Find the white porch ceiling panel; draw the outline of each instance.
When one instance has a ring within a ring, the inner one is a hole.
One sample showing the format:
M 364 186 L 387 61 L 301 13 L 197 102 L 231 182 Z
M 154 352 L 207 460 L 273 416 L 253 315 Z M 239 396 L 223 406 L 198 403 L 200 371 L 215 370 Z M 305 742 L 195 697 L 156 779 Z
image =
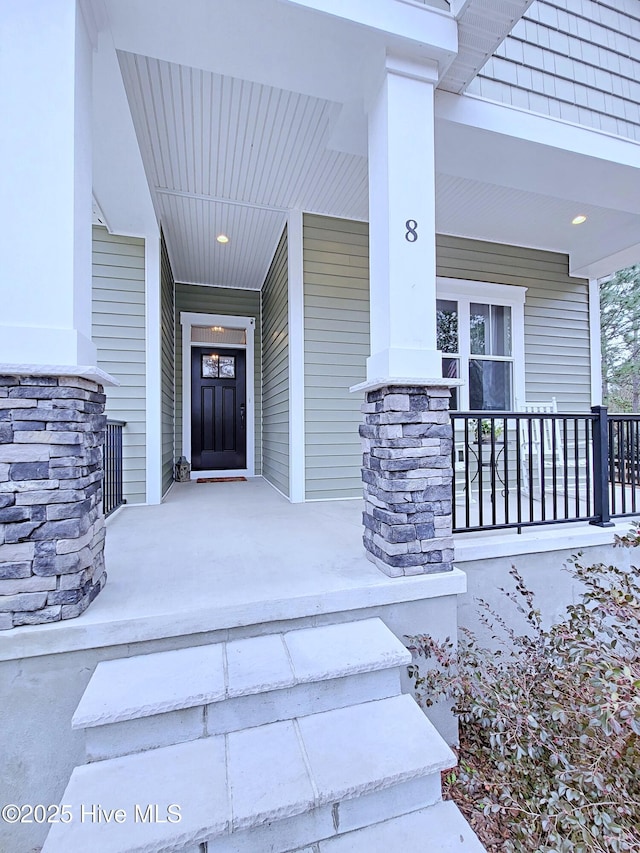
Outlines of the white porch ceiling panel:
M 183 283 L 206 284 L 241 288 L 260 289 L 287 219 L 283 212 L 242 205 L 213 202 L 208 199 L 159 192 L 157 196 L 158 209 L 165 233 L 171 236 L 171 262 L 175 280 Z M 222 233 L 229 236 L 230 243 L 225 244 L 217 243 L 215 236 Z
M 326 100 L 134 54 L 119 51 L 119 61 L 147 176 L 165 233 L 176 280 L 257 289 L 261 288 L 288 208 L 354 219 L 367 218 L 367 163 L 364 157 L 329 149 L 327 145 L 342 106 Z M 221 232 L 229 235 L 229 245 L 215 244 L 215 235 Z
M 577 258 L 583 264 L 624 249 L 640 231 L 640 216 L 631 217 L 625 212 L 583 203 L 578 206 L 574 201 L 497 185 L 457 176 L 436 174 L 436 226 L 438 232 L 489 241 L 530 247 L 570 254 L 572 269 Z M 570 224 L 577 212 L 589 217 L 584 224 L 577 226 Z M 601 242 L 606 246 L 606 252 L 597 248 Z

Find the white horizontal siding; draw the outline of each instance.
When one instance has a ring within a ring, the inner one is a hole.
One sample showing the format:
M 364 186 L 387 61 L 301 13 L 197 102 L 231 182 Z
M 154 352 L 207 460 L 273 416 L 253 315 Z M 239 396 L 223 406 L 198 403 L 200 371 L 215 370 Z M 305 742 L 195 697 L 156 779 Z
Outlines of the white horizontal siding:
M 578 0 L 536 0 L 466 90 L 470 93 L 634 139 L 640 141 L 640 3 L 636 0 Z
M 263 476 L 284 494 L 289 496 L 289 402 L 288 333 L 288 251 L 286 227 L 277 249 L 262 290 L 262 370 Z
M 110 234 L 105 227 L 93 226 L 93 241 L 92 338 L 98 349 L 98 366 L 119 380 L 120 386 L 106 388 L 107 401 L 106 414 L 110 418 L 127 422 L 123 432 L 124 498 L 131 503 L 146 502 L 146 392 L 145 295 L 145 257 L 144 240 Z
M 304 301 L 306 492 L 307 499 L 360 497 L 362 493 L 361 478 L 362 451 L 358 432 L 361 416 L 362 395 L 349 393 L 349 387 L 365 379 L 365 360 L 369 354 L 368 224 L 306 215 L 303 227 Z

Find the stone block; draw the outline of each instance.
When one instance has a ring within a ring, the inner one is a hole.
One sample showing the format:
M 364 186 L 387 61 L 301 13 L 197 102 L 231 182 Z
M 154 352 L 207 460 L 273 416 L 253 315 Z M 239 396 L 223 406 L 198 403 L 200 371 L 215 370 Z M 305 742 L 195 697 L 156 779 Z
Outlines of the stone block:
M 46 430 L 24 430 L 16 432 L 13 440 L 18 444 L 28 444 L 32 443 L 72 445 L 83 444 L 83 435 L 77 432 Z
M 5 544 L 20 543 L 29 538 L 42 526 L 42 522 L 30 522 L 8 523 L 4 526 L 5 538 Z
M 19 378 L 19 382 L 13 383 L 22 386 L 53 387 L 58 385 L 58 381 L 56 377 L 34 376 L 24 376 Z
M 406 555 L 408 551 L 407 542 L 394 543 L 387 541 L 384 537 L 377 534 L 373 534 L 373 542 L 382 553 L 388 556 Z
M 415 528 L 417 537 L 421 540 L 426 539 L 433 539 L 435 532 L 435 525 L 431 522 L 427 522 L 423 523 L 418 523 Z
M 11 494 L 0 494 L 0 509 L 4 509 L 13 506 L 15 503 L 15 496 Z
M 408 543 L 416 540 L 416 527 L 412 524 L 386 524 L 381 524 L 381 534 L 386 541 L 391 544 L 400 543 Z
M 78 538 L 87 532 L 90 522 L 85 516 L 80 518 L 71 518 L 59 521 L 48 521 L 40 526 L 33 536 L 33 540 L 46 540 L 55 541 L 63 539 L 67 539 Z
M 28 578 L 31 574 L 31 562 L 10 562 L 4 563 L 0 562 L 0 580 L 3 580 L 19 578 Z
M 31 542 L 23 542 L 21 543 L 13 543 L 0 545 L 0 566 L 4 563 L 9 563 L 29 561 L 33 560 L 35 549 L 35 543 Z
M 2 422 L 0 425 L 0 444 L 4 444 L 9 443 L 13 441 L 14 431 L 14 426 L 9 423 Z
M 48 577 L 46 578 L 33 576 L 14 579 L 0 580 L 0 596 L 15 595 L 34 592 L 51 591 L 56 589 L 57 582 L 55 577 Z
M 49 605 L 65 605 L 76 604 L 83 596 L 81 589 L 68 589 L 66 590 L 57 590 L 50 592 L 47 600 Z
M 17 421 L 14 419 L 12 424 L 13 426 L 13 430 L 17 432 L 45 430 L 47 424 L 43 421 L 31 420 L 21 420 Z
M 43 421 L 48 424 L 59 422 L 80 422 L 84 416 L 78 409 L 69 407 L 55 408 L 51 406 L 40 406 L 36 404 L 34 407 L 20 412 L 19 419 L 26 421 Z
M 408 424 L 403 427 L 402 433 L 403 437 L 412 438 L 442 438 L 446 439 L 451 437 L 451 425 L 427 424 Z
M 438 486 L 429 486 L 425 488 L 423 496 L 423 501 L 444 501 L 451 498 L 451 489 L 449 485 L 440 485 Z
M 31 520 L 31 511 L 25 507 L 10 506 L 6 508 L 0 509 L 0 523 L 19 522 Z
M 0 483 L 8 482 L 9 478 L 9 472 L 10 468 L 9 464 L 5 463 L 0 463 Z
M 39 443 L 20 445 L 16 444 L 0 445 L 0 462 L 10 463 L 25 462 L 44 462 L 49 460 L 51 453 L 50 445 Z
M 39 592 L 37 593 L 25 593 L 13 595 L 0 596 L 0 612 L 12 612 L 16 613 L 20 611 L 34 611 L 40 609 L 45 606 L 47 598 L 47 592 Z
M 391 412 L 409 412 L 410 408 L 410 398 L 408 394 L 404 393 L 393 393 L 385 395 L 383 402 L 384 411 Z
M 93 531 L 90 530 L 77 538 L 65 539 L 61 539 L 56 542 L 56 552 L 60 555 L 67 555 L 76 553 L 91 545 L 91 543 L 93 536 Z
M 8 397 L 0 399 L 0 409 L 23 409 L 32 408 L 37 406 L 37 399 L 17 399 Z M 21 411 L 21 417 L 23 417 L 23 413 Z
M 400 423 L 395 425 L 384 425 L 379 427 L 379 437 L 382 439 L 401 439 L 403 436 L 403 427 Z
M 33 562 L 33 573 L 40 576 L 46 576 L 74 574 L 79 572 L 91 565 L 92 557 L 90 549 L 87 547 L 79 551 L 71 554 L 61 555 L 48 555 L 36 556 Z
M 55 521 L 75 518 L 79 518 L 85 515 L 89 512 L 91 506 L 91 502 L 88 498 L 84 500 L 70 503 L 58 503 L 50 505 L 46 507 L 47 521 Z
M 412 394 L 409 398 L 410 403 L 409 410 L 412 412 L 424 412 L 429 410 L 429 397 L 423 393 L 421 394 Z
M 48 479 L 49 475 L 49 462 L 17 462 L 10 465 L 10 479 L 14 481 L 29 480 L 35 480 Z
M 13 617 L 11 613 L 0 613 L 0 631 L 5 630 L 10 630 L 13 626 Z
M 16 504 L 25 506 L 43 504 L 48 505 L 52 503 L 69 503 L 83 500 L 85 496 L 82 490 L 59 488 L 50 484 L 56 484 L 60 485 L 58 480 L 40 481 L 25 481 L 33 483 L 33 490 L 25 490 L 16 494 Z M 49 487 L 52 491 L 46 491 Z
M 406 513 L 401 512 L 397 513 L 391 512 L 383 508 L 374 506 L 372 511 L 373 517 L 389 525 L 402 524 L 407 523 L 410 516 Z
M 429 402 L 429 409 L 432 411 L 447 411 L 449 407 L 449 400 L 445 398 L 432 397 Z
M 61 619 L 61 611 L 62 609 L 60 605 L 54 606 L 46 606 L 36 611 L 30 612 L 16 612 L 13 616 L 14 626 L 32 625 L 47 623 L 58 621 Z

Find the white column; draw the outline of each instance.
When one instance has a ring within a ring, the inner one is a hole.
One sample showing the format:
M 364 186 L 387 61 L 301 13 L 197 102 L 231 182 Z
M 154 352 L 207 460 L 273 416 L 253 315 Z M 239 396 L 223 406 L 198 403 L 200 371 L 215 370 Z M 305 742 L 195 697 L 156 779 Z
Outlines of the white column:
M 76 0 L 11 0 L 3 4 L 0 26 L 0 114 L 3 118 L 0 139 L 1 184 L 0 189 L 0 233 L 2 265 L 0 324 L 0 365 L 58 365 L 63 366 L 96 365 L 96 351 L 91 339 L 91 191 L 92 187 L 91 102 L 92 46 Z
M 441 357 L 436 347 L 435 289 L 436 275 L 435 239 L 434 97 L 438 69 L 434 66 L 386 57 L 383 81 L 369 111 L 369 197 L 370 243 L 371 355 L 367 362 L 367 380 L 442 378 Z
M 303 215 L 301 211 L 290 211 L 287 226 L 288 276 L 289 386 L 289 496 L 292 503 L 305 502 L 305 440 L 304 337 L 303 261 Z
M 146 498 L 148 504 L 159 504 L 162 499 L 162 362 L 161 341 L 162 327 L 161 304 L 161 250 L 160 237 L 157 233 L 145 238 L 145 284 L 146 306 Z
M 590 340 L 590 365 L 591 387 L 591 405 L 602 405 L 603 394 L 602 381 L 601 319 L 599 279 L 589 279 L 589 318 Z

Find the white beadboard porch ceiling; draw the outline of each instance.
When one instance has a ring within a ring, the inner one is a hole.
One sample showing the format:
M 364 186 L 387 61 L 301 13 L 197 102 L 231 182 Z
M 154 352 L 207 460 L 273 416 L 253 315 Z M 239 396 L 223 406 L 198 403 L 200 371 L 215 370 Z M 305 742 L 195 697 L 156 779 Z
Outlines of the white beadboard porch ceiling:
M 147 177 L 165 235 L 176 281 L 254 289 L 262 286 L 289 208 L 359 220 L 367 218 L 367 163 L 364 157 L 330 149 L 326 147 L 342 106 L 326 100 L 126 52 L 117 53 Z M 229 244 L 218 244 L 215 238 L 220 232 L 229 236 Z

